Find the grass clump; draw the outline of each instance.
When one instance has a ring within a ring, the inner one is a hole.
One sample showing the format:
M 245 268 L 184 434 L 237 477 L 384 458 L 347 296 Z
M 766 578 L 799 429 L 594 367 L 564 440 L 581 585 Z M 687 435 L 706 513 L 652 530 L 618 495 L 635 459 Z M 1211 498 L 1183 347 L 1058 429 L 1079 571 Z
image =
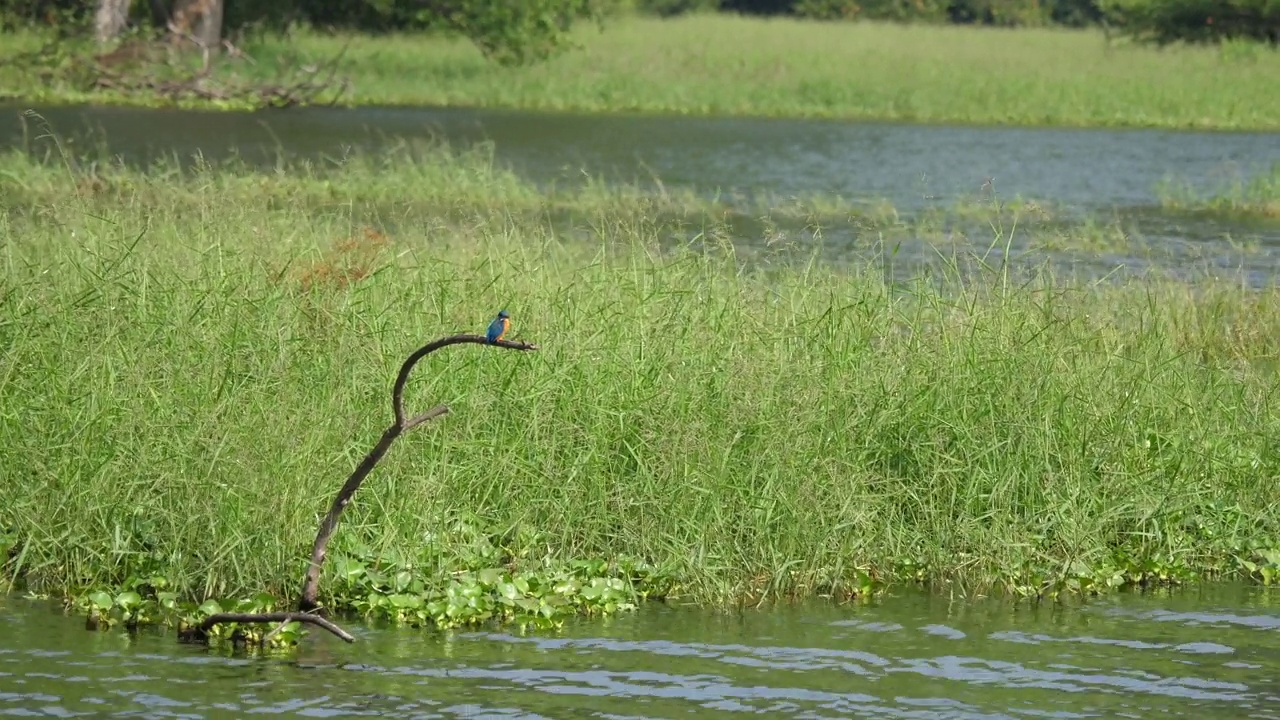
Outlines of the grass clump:
M 1276 450 L 1280 291 L 1217 281 L 1136 280 L 1086 284 L 997 268 L 974 277 L 949 258 L 920 281 L 890 282 L 877 262 L 853 269 L 775 259 L 746 266 L 726 247 L 671 247 L 647 203 L 565 190 L 556 202 L 579 213 L 553 223 L 546 194 L 520 183 L 455 182 L 475 169 L 443 155 L 420 168 L 383 165 L 378 184 L 357 162 L 312 175 L 219 168 L 118 173 L 7 157 L 0 213 L 0 440 L 10 459 L 0 471 L 0 532 L 8 552 L 4 572 L 35 592 L 76 596 L 154 577 L 183 601 L 293 596 L 321 510 L 387 421 L 387 388 L 405 354 L 426 340 L 455 331 L 479 331 L 499 307 L 512 311 L 514 338 L 539 342 L 538 353 L 441 352 L 424 361 L 405 398 L 409 406 L 449 403 L 450 416 L 401 440 L 365 485 L 340 528 L 321 587 L 323 603 L 393 620 L 444 624 L 543 613 L 540 596 L 559 613 L 623 607 L 647 595 L 714 603 L 821 594 L 860 595 L 897 581 L 1038 594 L 1234 575 L 1274 580 L 1280 557 L 1280 457 Z
M 1280 219 L 1280 162 L 1272 164 L 1270 172 L 1246 178 L 1235 178 L 1207 195 L 1196 192 L 1185 184 L 1167 180 L 1160 188 L 1161 204 L 1165 209 L 1202 214 L 1210 214 L 1262 219 Z
M 1280 106 L 1272 82 L 1280 71 L 1280 53 L 1265 50 L 1245 56 L 1212 48 L 1180 47 L 1161 50 L 1108 41 L 1097 31 L 844 23 L 712 15 L 666 19 L 630 17 L 611 20 L 601 32 L 587 25 L 574 30 L 581 48 L 543 63 L 511 68 L 490 62 L 467 40 L 417 35 L 374 37 L 298 32 L 285 37 L 263 36 L 243 44 L 255 62 L 236 71 L 272 83 L 294 66 L 325 62 L 345 47 L 342 74 L 352 82 L 342 101 L 360 105 L 446 105 L 570 111 L 835 118 L 940 123 L 1246 129 L 1280 129 Z M 0 55 L 0 95 L 43 101 L 146 102 L 141 98 L 80 90 L 44 80 Z M 2 44 L 14 54 L 40 45 L 28 34 L 18 34 Z

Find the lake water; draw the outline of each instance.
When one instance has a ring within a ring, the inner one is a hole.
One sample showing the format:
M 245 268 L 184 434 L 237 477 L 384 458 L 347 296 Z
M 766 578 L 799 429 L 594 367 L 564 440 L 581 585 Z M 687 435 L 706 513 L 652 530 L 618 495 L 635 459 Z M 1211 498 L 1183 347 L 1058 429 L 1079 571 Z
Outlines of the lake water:
M 253 714 L 318 717 L 548 717 L 639 718 L 767 716 L 805 718 L 1078 718 L 1095 717 L 1280 718 L 1280 589 L 1221 586 L 1171 595 L 1118 595 L 1070 607 L 952 600 L 905 593 L 871 606 L 805 606 L 724 614 L 655 605 L 613 620 L 574 622 L 562 632 L 522 636 L 498 630 L 448 633 L 357 627 L 355 646 L 313 634 L 288 658 L 256 659 L 179 644 L 167 633 L 94 633 L 47 604 L 0 596 L 0 716 L 237 717 Z M 1250 238 L 1280 248 L 1277 223 L 1237 224 L 1181 218 L 1154 212 L 1156 182 L 1171 176 L 1205 188 L 1280 163 L 1280 135 L 936 127 L 797 121 L 572 116 L 489 111 L 410 109 L 317 109 L 261 114 L 204 113 L 116 108 L 38 108 L 56 131 L 80 146 L 104 138 L 110 151 L 137 162 L 173 153 L 273 161 L 278 151 L 301 156 L 338 155 L 350 148 L 375 148 L 389 137 L 442 137 L 456 144 L 493 140 L 498 159 L 539 183 L 590 173 L 618 180 L 661 179 L 667 186 L 887 199 L 903 210 L 924 208 L 971 196 L 992 175 L 1001 195 L 1045 199 L 1087 211 L 1143 218 L 1158 239 L 1192 245 Z M 48 142 L 24 137 L 19 105 L 0 107 L 0 145 Z M 1275 267 L 1269 261 L 1249 268 L 1254 282 L 1264 283 Z
M 887 199 L 900 209 L 918 209 L 946 199 L 975 197 L 988 177 L 1005 197 L 1021 196 L 1084 208 L 1148 206 L 1156 203 L 1156 185 L 1169 176 L 1203 189 L 1263 172 L 1280 159 L 1280 133 L 1233 133 L 941 126 L 743 118 L 699 118 L 543 113 L 494 110 L 411 108 L 312 108 L 252 113 L 74 106 L 35 108 L 56 133 L 82 146 L 104 139 L 110 151 L 136 162 L 172 155 L 223 158 L 233 152 L 251 162 L 274 163 L 278 152 L 302 157 L 336 156 L 348 149 L 373 150 L 394 138 L 442 138 L 459 145 L 493 141 L 498 160 L 537 181 L 582 177 L 583 172 L 613 180 L 647 181 L 657 176 L 667 186 L 790 194 L 831 193 L 850 198 Z M 22 143 L 24 105 L 0 103 L 0 144 Z M 43 131 L 31 120 L 27 130 L 33 137 Z
M 608 621 L 579 621 L 558 632 L 521 634 L 494 629 L 445 633 L 348 626 L 359 639 L 349 646 L 327 635 L 309 634 L 292 657 L 256 658 L 179 643 L 168 633 L 91 632 L 50 604 L 0 598 L 0 715 L 206 718 L 246 716 L 444 718 L 646 718 L 763 716 L 797 718 L 1280 718 L 1280 589 L 1218 585 L 1210 589 L 1148 595 L 1123 594 L 1065 606 L 955 600 L 905 591 L 868 606 L 815 603 L 781 609 L 719 613 L 655 605 Z
M 1055 262 L 1092 277 L 1113 276 L 1118 268 L 1141 273 L 1153 265 L 1149 248 L 1159 248 L 1159 268 L 1236 275 L 1252 285 L 1267 285 L 1280 263 L 1280 221 L 1228 219 L 1162 212 L 1157 192 L 1159 182 L 1172 179 L 1205 193 L 1268 171 L 1280 158 L 1280 133 L 1184 133 L 1164 131 L 934 126 L 804 120 L 587 115 L 491 110 L 412 108 L 313 108 L 247 113 L 83 106 L 34 108 L 0 104 L 0 145 L 49 148 L 51 129 L 65 148 L 101 148 L 139 165 L 161 157 L 221 159 L 234 155 L 253 164 L 273 165 L 279 157 L 338 157 L 353 150 L 373 151 L 399 139 L 442 139 L 457 147 L 492 142 L 497 161 L 536 183 L 581 182 L 587 175 L 611 181 L 651 183 L 713 195 L 838 195 L 850 201 L 887 201 L 907 216 L 985 197 L 983 185 L 990 178 L 996 197 L 1047 200 L 1061 217 L 1074 221 L 1089 215 L 1107 223 L 1119 220 L 1136 241 L 1131 250 L 1049 253 Z M 821 252 L 831 262 L 860 262 L 877 238 L 854 227 L 825 227 Z M 752 212 L 739 216 L 729 230 L 733 241 L 746 250 L 762 249 L 767 232 Z M 894 274 L 909 276 L 936 257 L 930 242 L 909 238 Z M 781 221 L 789 244 L 817 246 L 804 221 Z M 971 218 L 956 227 L 985 245 L 991 235 L 988 218 Z M 1014 254 L 1029 247 L 1025 225 L 1013 245 Z M 687 242 L 684 231 L 674 231 L 673 242 Z M 23 116 L 29 109 L 39 112 L 40 120 Z

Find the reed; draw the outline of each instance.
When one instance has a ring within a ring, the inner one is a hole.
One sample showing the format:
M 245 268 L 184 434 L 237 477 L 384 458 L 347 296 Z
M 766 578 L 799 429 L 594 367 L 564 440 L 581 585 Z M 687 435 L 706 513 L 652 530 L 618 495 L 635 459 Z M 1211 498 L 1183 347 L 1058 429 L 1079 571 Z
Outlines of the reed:
M 745 265 L 729 244 L 671 245 L 648 202 L 564 190 L 556 201 L 577 211 L 568 227 L 551 217 L 547 195 L 457 156 L 381 165 L 376 178 L 357 164 L 313 174 L 214 167 L 127 172 L 58 158 L 51 165 L 15 155 L 0 161 L 0 356 L 1 536 L 11 551 L 4 571 L 38 592 L 69 594 L 158 573 L 174 591 L 196 598 L 266 592 L 290 598 L 331 495 L 390 420 L 386 393 L 404 355 L 430 339 L 458 331 L 480 332 L 498 308 L 512 312 L 512 338 L 539 343 L 540 353 L 440 352 L 426 359 L 405 396 L 413 409 L 448 403 L 451 414 L 401 440 L 358 494 L 334 543 L 336 553 L 412 556 L 465 521 L 539 558 L 639 558 L 675 578 L 675 593 L 704 603 L 866 590 L 878 581 L 923 580 L 971 591 L 1079 588 L 1235 574 L 1272 577 L 1280 560 L 1280 459 L 1276 447 L 1280 292 L 1222 280 L 1137 279 L 1088 283 L 940 254 L 928 277 L 894 282 L 883 271 L 886 259 L 841 268 L 795 256 Z M 446 547 L 441 573 L 474 545 Z

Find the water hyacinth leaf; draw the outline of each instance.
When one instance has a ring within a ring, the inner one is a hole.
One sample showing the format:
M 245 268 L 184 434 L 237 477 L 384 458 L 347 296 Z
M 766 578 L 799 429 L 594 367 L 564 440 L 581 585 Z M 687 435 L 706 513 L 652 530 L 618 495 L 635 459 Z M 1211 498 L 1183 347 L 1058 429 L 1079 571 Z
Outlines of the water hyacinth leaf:
M 497 589 L 500 597 L 509 600 L 516 598 L 521 594 L 518 588 L 514 582 L 503 582 L 498 584 Z
M 201 604 L 197 609 L 197 612 L 206 616 L 218 614 L 223 612 L 221 605 L 215 599 L 208 599 Z
M 412 574 L 407 571 L 400 571 L 395 577 L 394 588 L 396 592 L 404 592 L 410 585 L 413 579 Z
M 421 607 L 423 604 L 423 600 L 419 595 L 401 594 L 394 594 L 386 597 L 392 606 L 402 609 L 412 609 Z
M 92 606 L 98 609 L 110 609 L 114 604 L 112 597 L 107 593 L 103 591 L 97 591 L 90 594 L 88 598 Z
M 365 573 L 365 568 L 362 562 L 349 558 L 343 557 L 337 559 L 335 564 L 338 576 L 344 578 L 348 583 L 352 583 Z
M 131 610 L 141 604 L 142 600 L 141 596 L 137 592 L 131 591 L 126 591 L 117 595 L 115 599 L 115 604 L 127 611 Z

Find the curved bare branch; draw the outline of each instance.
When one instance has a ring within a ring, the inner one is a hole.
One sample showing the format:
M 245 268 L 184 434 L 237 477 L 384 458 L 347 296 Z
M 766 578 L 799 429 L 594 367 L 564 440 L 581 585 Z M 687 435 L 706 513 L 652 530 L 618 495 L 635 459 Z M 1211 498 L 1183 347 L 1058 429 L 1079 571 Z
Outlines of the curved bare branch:
M 483 335 L 457 334 L 436 340 L 418 349 L 405 360 L 401 367 L 393 387 L 392 398 L 395 424 L 407 430 L 402 403 L 403 391 L 410 374 L 419 361 L 431 353 L 450 345 L 466 343 L 480 344 L 515 350 L 539 350 L 538 346 L 530 343 L 502 340 L 490 344 Z
M 442 348 L 457 344 L 477 344 L 520 351 L 539 350 L 538 346 L 530 343 L 502 340 L 491 343 L 483 335 L 457 334 L 435 340 L 410 354 L 401 367 L 392 389 L 393 424 L 386 429 L 375 446 L 354 470 L 337 494 L 317 533 L 298 605 L 299 611 L 310 613 L 318 608 L 317 598 L 320 569 L 326 555 L 326 548 L 337 527 L 341 515 L 362 483 L 400 435 L 426 422 L 448 413 L 448 406 L 441 405 L 406 420 L 403 408 L 403 392 L 410 374 L 421 359 Z

